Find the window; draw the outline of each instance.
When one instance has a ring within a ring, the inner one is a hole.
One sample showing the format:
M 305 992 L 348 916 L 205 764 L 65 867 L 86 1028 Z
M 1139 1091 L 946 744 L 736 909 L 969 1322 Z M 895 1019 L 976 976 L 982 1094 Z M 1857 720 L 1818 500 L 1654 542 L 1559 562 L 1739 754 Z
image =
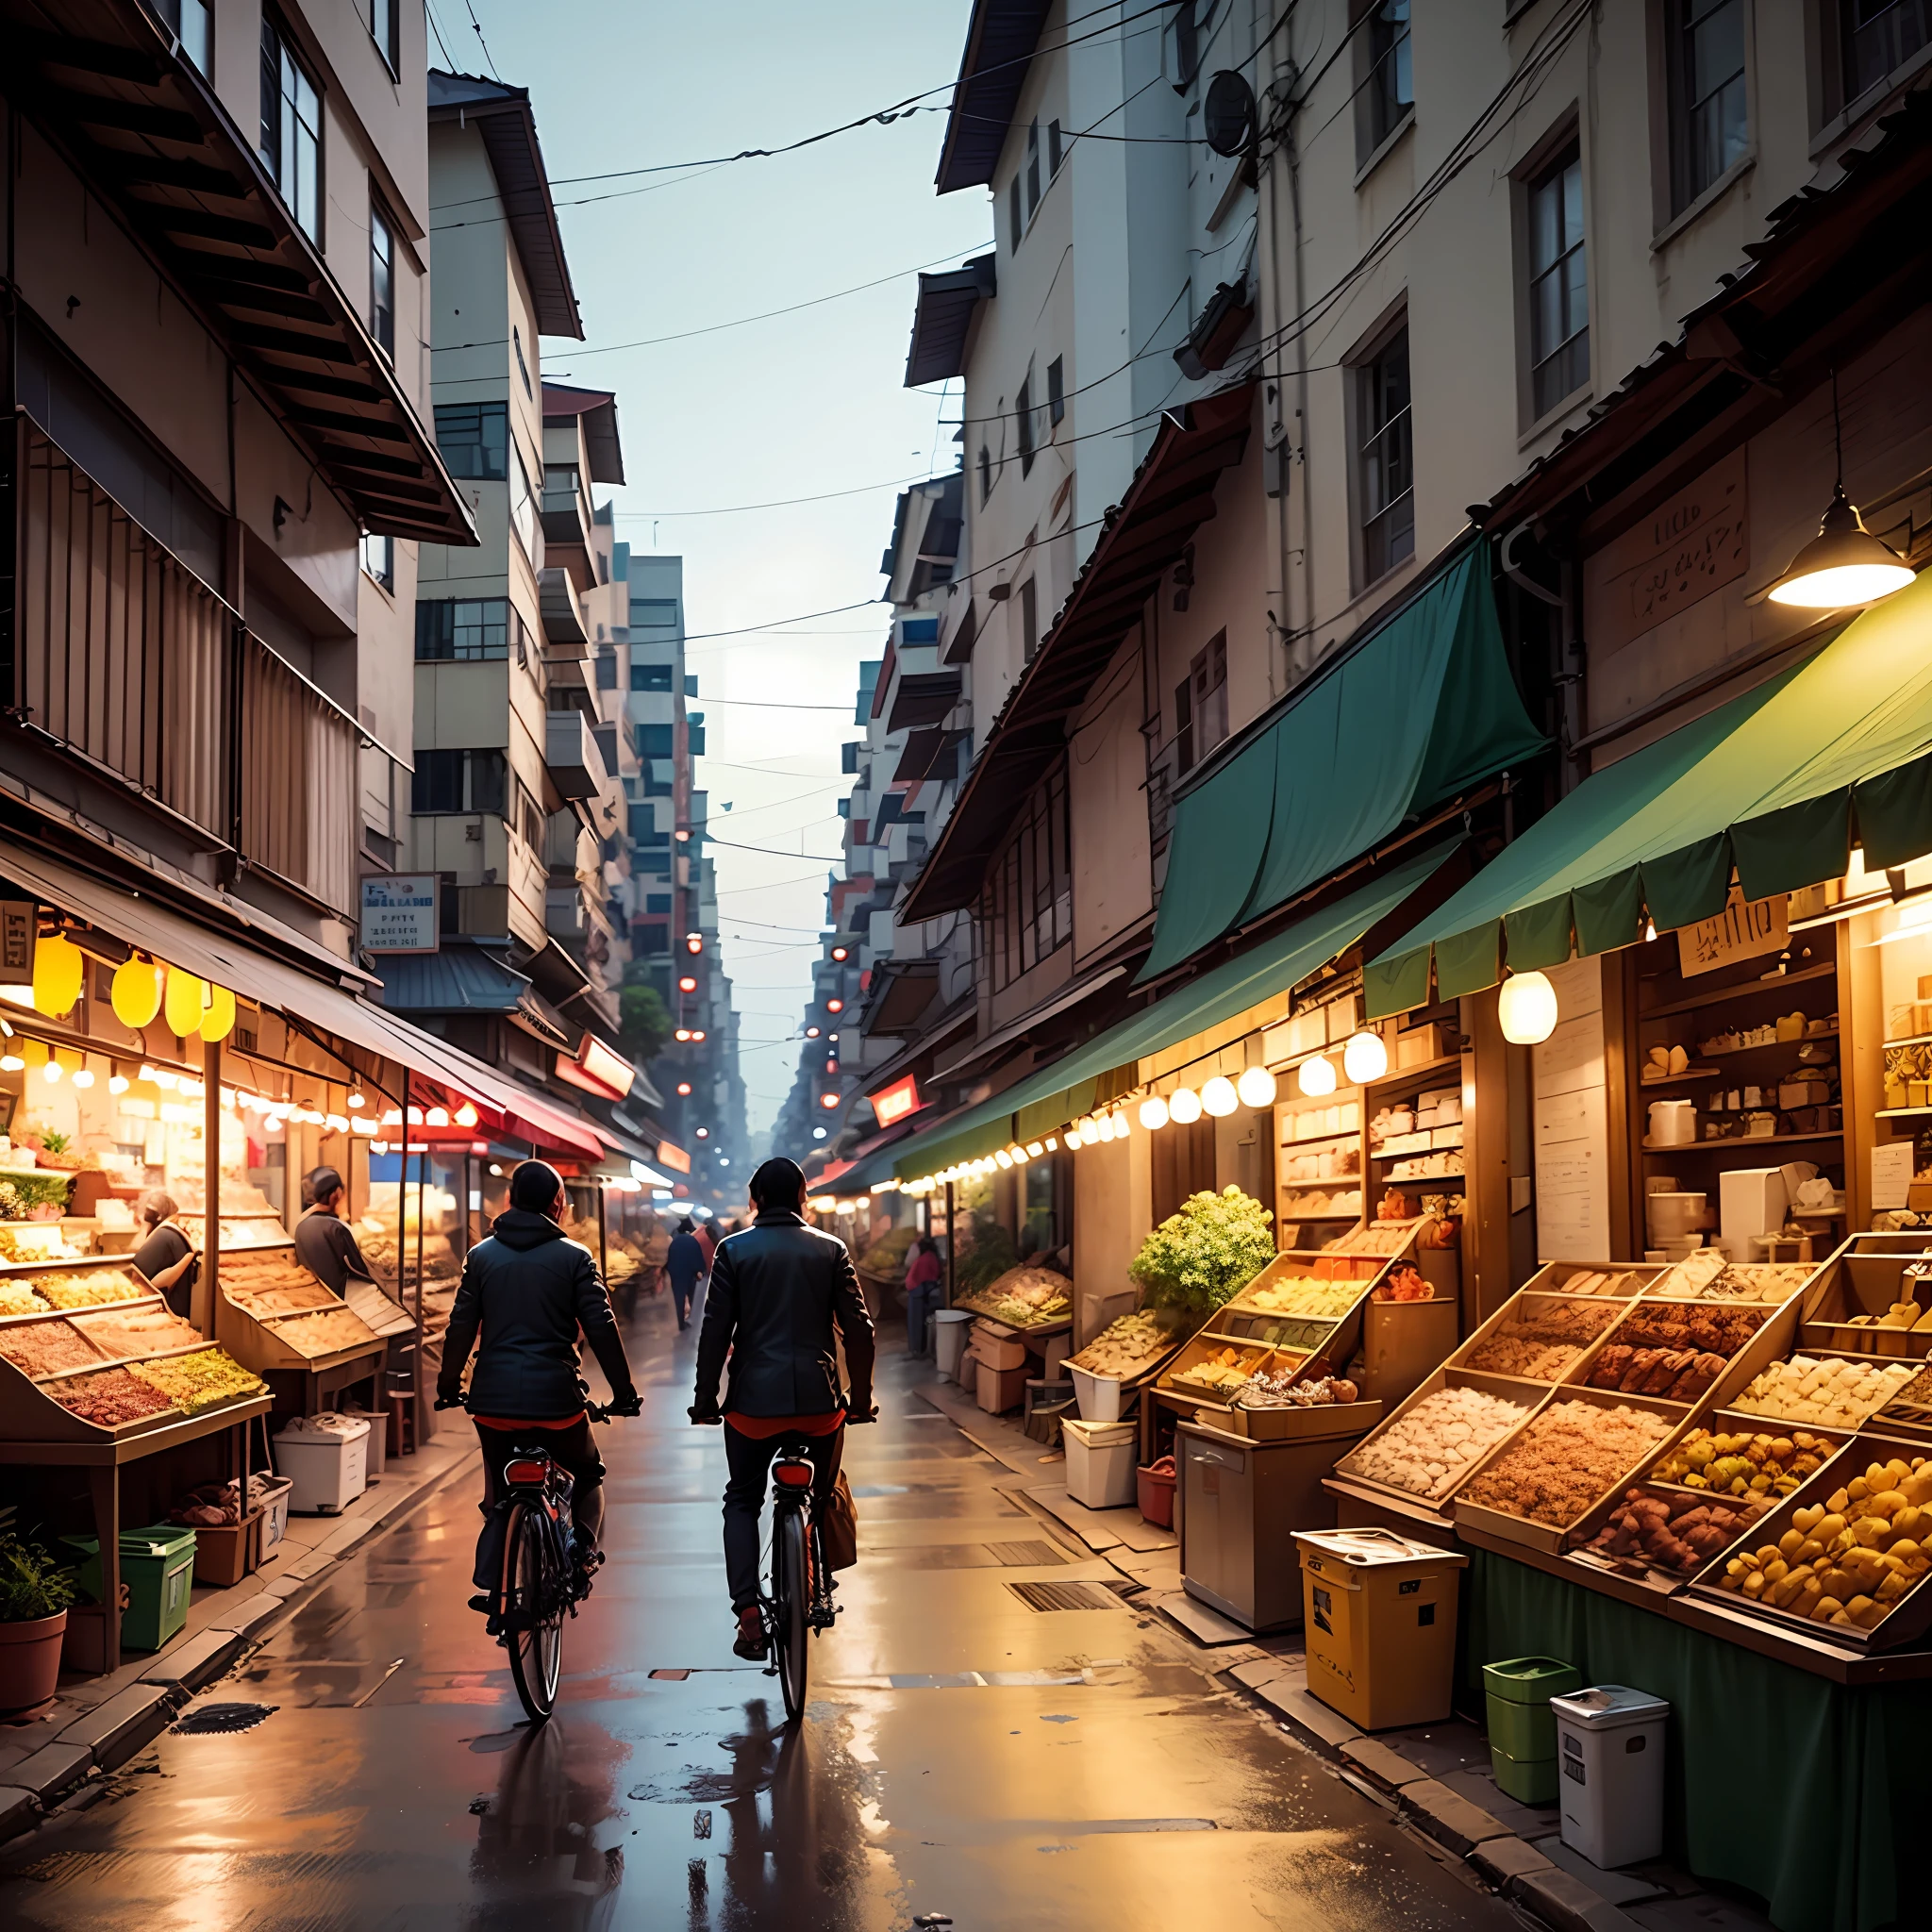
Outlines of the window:
M 1034 461 L 1034 441 L 1031 393 L 1032 375 L 1030 371 L 1023 383 L 1016 398 L 1016 432 L 1023 476 L 1029 474 Z
M 416 750 L 411 808 L 416 815 L 471 812 L 503 816 L 507 800 L 508 762 L 504 750 Z
M 510 502 L 510 520 L 522 547 L 533 564 L 541 563 L 541 538 L 538 503 L 520 447 L 513 442 L 511 446 Z
M 1358 431 L 1358 484 L 1363 582 L 1370 583 L 1413 554 L 1414 535 L 1408 341 L 1406 324 L 1379 353 L 1357 370 Z
M 983 507 L 989 500 L 992 486 L 992 480 L 990 451 L 983 442 L 978 452 L 977 463 L 980 491 L 980 502 Z
M 362 571 L 386 591 L 394 592 L 394 541 L 392 536 L 365 533 L 361 540 L 360 559 Z
M 159 11 L 178 40 L 181 54 L 205 76 L 210 72 L 210 11 L 208 0 L 160 0 Z
M 1359 95 L 1364 116 L 1361 148 L 1363 158 L 1383 146 L 1413 115 L 1413 90 L 1411 70 L 1409 0 L 1373 0 L 1364 29 L 1363 52 L 1368 71 Z
M 1072 901 L 1065 768 L 1057 768 L 1033 792 L 1014 831 L 991 868 L 980 904 L 981 941 L 995 992 L 1072 939 Z
M 1744 0 L 1671 0 L 1667 12 L 1671 33 L 1668 50 L 1674 209 L 1686 208 L 1742 158 L 1748 143 L 1748 120 L 1744 68 Z
M 320 113 L 318 91 L 294 56 L 275 21 L 265 11 L 262 22 L 260 101 L 260 157 L 297 225 L 313 240 L 320 240 Z
M 601 691 L 614 691 L 618 689 L 618 667 L 615 650 L 604 650 L 597 653 L 595 664 L 595 688 Z
M 1059 120 L 1051 120 L 1048 125 L 1047 139 L 1048 172 L 1049 177 L 1057 175 L 1062 160 L 1064 151 L 1062 128 Z
M 1057 425 L 1063 420 L 1065 413 L 1063 358 L 1056 358 L 1049 364 L 1047 372 L 1048 409 L 1050 425 Z
M 535 851 L 541 850 L 544 842 L 545 816 L 538 801 L 520 777 L 510 774 L 514 791 L 516 817 L 512 823 L 525 844 Z
M 372 203 L 370 213 L 371 275 L 370 329 L 378 346 L 392 363 L 394 357 L 395 329 L 394 311 L 394 242 L 391 226 L 380 208 Z
M 630 689 L 634 691 L 671 692 L 674 688 L 674 667 L 669 664 L 649 664 L 633 662 L 630 673 Z
M 1533 418 L 1540 419 L 1587 382 L 1590 374 L 1587 271 L 1579 152 L 1574 143 L 1528 186 L 1528 256 Z
M 499 403 L 438 404 L 435 408 L 435 429 L 440 453 L 453 476 L 475 480 L 501 480 L 506 477 L 508 438 L 507 406 Z
M 1024 231 L 1022 202 L 1022 183 L 1020 175 L 1017 171 L 1009 186 L 1009 226 L 1011 250 L 1016 253 Z
M 1198 16 L 1208 9 L 1198 4 L 1198 0 L 1181 0 L 1175 10 L 1174 25 L 1177 76 L 1176 92 L 1185 92 L 1193 83 L 1201 63 L 1201 20 Z
M 937 616 L 905 618 L 900 625 L 900 642 L 908 645 L 937 644 L 939 636 L 939 620 Z
M 400 75 L 399 25 L 400 9 L 396 0 L 370 0 L 369 16 L 372 38 L 392 75 Z
M 675 629 L 678 624 L 678 600 L 643 598 L 633 595 L 629 602 L 630 621 L 632 628 Z
M 513 615 L 507 598 L 422 600 L 417 603 L 416 657 L 419 661 L 473 661 L 507 660 Z
M 529 372 L 521 339 L 520 329 L 513 324 L 511 339 L 517 369 L 527 397 L 533 394 Z
M 1177 774 L 1184 774 L 1227 736 L 1226 655 L 1224 629 L 1191 659 L 1189 676 L 1175 688 Z
M 673 910 L 672 895 L 668 893 L 647 893 L 645 901 L 645 912 L 653 914 L 670 915 Z
M 1932 41 L 1932 5 L 1926 0 L 1842 0 L 1844 96 L 1847 103 L 1853 102 Z
M 670 724 L 647 724 L 639 728 L 638 735 L 640 755 L 646 758 L 669 758 L 675 755 L 675 726 Z
M 1029 576 L 1020 587 L 1019 597 L 1023 648 L 1023 660 L 1030 663 L 1037 651 L 1040 640 L 1039 632 L 1036 578 Z
M 1027 216 L 1030 221 L 1039 205 L 1041 189 L 1040 125 L 1037 118 L 1030 124 L 1027 137 L 1026 189 Z

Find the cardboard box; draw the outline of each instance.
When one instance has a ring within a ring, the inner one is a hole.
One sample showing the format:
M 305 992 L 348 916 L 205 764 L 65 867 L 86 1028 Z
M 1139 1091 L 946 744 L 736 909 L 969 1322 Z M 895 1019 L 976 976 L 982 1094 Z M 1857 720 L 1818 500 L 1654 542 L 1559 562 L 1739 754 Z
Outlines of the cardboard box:
M 1009 1370 L 994 1369 L 982 1360 L 976 1363 L 976 1401 L 981 1409 L 989 1414 L 1001 1414 L 1020 1407 L 1024 1397 L 1027 1375 L 1024 1366 Z

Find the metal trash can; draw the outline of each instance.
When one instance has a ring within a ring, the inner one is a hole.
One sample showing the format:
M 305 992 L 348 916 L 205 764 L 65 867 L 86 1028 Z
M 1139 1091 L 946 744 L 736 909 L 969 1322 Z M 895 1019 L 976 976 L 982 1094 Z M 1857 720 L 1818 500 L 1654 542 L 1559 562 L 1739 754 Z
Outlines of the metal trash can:
M 1663 1850 L 1663 1815 L 1666 1730 L 1670 1706 L 1649 1692 L 1606 1684 L 1550 1698 L 1557 1722 L 1560 1774 L 1560 1834 L 1563 1842 L 1600 1868 L 1611 1869 L 1659 1857 Z
M 974 1316 L 968 1311 L 957 1309 L 938 1309 L 933 1314 L 936 1367 L 941 1380 L 957 1382 L 959 1378 L 961 1359 Z

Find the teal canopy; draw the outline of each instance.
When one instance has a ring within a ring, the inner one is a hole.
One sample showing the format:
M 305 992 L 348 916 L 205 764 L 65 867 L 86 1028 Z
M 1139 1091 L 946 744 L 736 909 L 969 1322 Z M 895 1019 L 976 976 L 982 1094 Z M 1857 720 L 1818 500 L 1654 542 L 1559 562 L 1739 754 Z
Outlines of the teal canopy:
M 1488 546 L 1474 542 L 1213 775 L 1179 802 L 1152 950 L 1139 978 L 1156 979 L 1230 931 L 1290 900 L 1385 840 L 1408 819 L 1541 750 L 1545 741 L 1527 717 L 1507 659 L 1492 594 Z

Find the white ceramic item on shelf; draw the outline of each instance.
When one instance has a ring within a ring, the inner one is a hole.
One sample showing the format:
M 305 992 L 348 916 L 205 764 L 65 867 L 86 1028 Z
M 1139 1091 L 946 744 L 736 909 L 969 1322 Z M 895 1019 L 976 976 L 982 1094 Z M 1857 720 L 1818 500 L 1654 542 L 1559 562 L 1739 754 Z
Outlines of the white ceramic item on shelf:
M 1696 1102 L 1687 1099 L 1666 1099 L 1650 1104 L 1648 1111 L 1650 1126 L 1649 1139 L 1652 1145 L 1662 1146 L 1687 1145 L 1694 1142 L 1697 1137 Z

